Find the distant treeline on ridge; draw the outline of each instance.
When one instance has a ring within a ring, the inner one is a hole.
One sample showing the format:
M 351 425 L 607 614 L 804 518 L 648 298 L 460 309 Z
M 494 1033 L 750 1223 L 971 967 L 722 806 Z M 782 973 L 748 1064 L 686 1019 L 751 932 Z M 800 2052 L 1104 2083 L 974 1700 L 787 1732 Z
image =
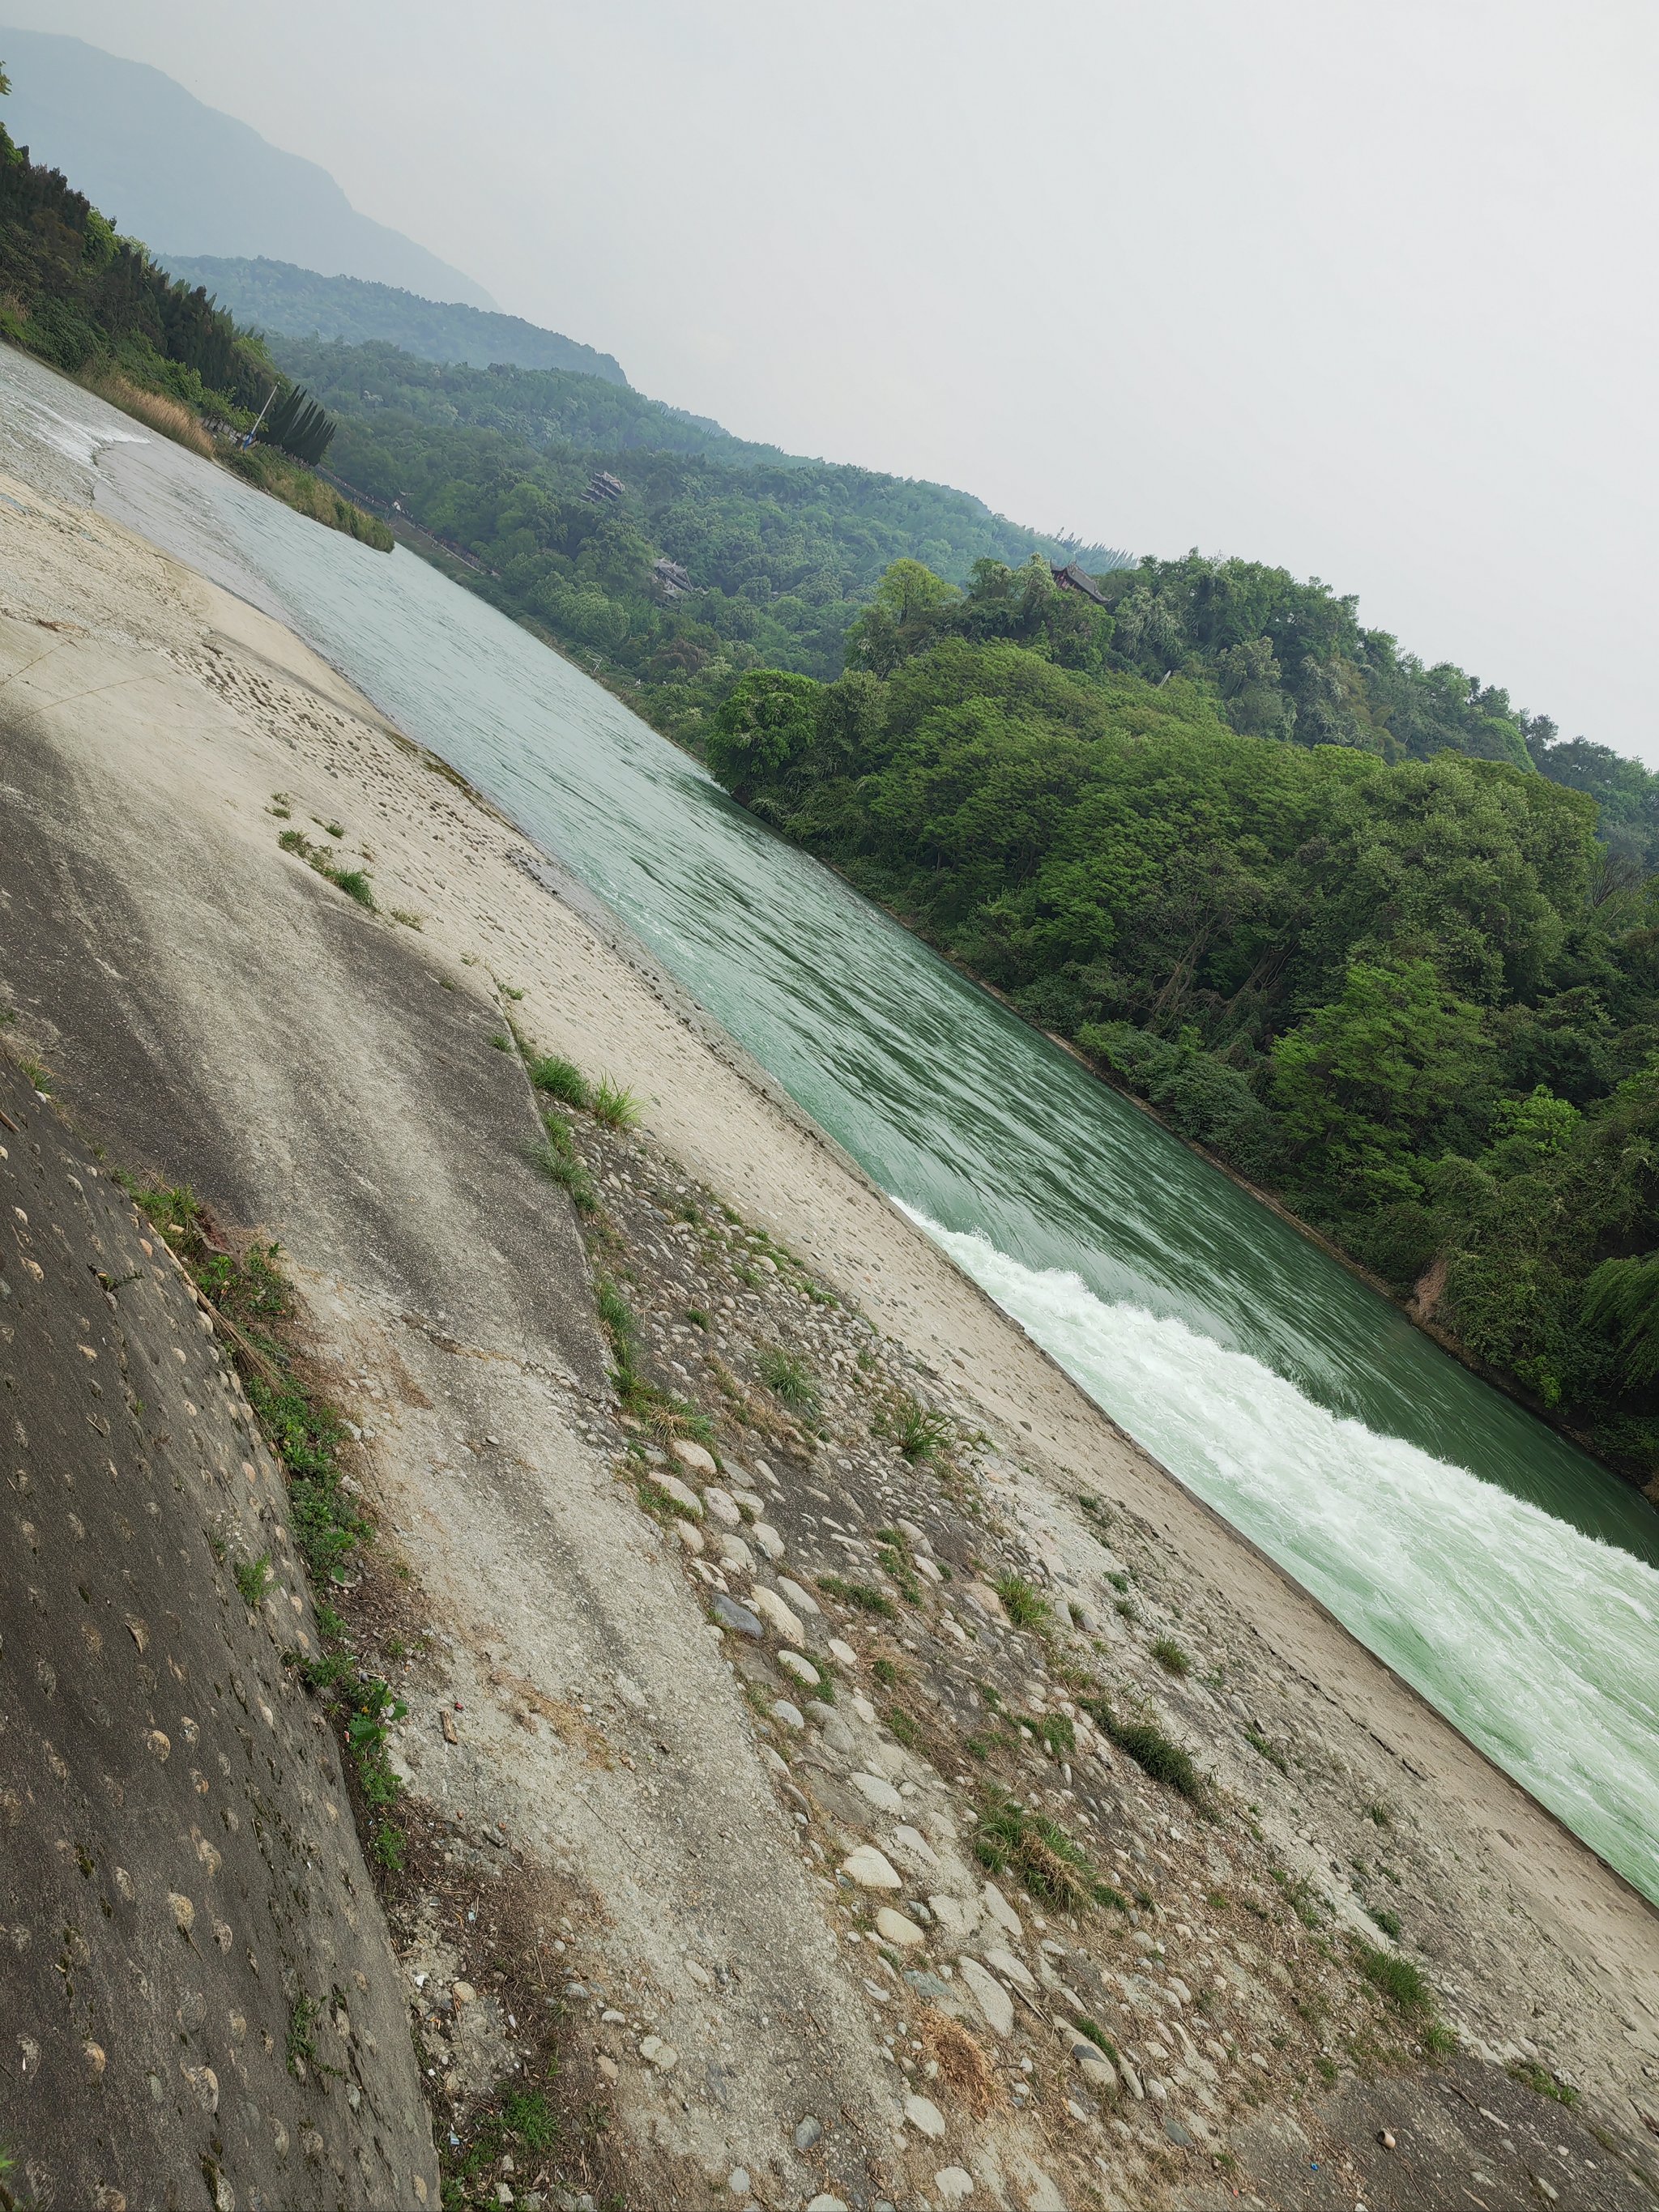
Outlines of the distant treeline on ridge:
M 513 316 L 458 303 L 434 302 L 388 284 L 340 276 L 325 276 L 291 264 L 264 258 L 172 256 L 167 257 L 172 273 L 189 285 L 204 287 L 243 324 L 269 334 L 388 343 L 420 359 L 486 367 L 496 362 L 531 369 L 567 369 L 626 386 L 627 379 L 614 356 Z

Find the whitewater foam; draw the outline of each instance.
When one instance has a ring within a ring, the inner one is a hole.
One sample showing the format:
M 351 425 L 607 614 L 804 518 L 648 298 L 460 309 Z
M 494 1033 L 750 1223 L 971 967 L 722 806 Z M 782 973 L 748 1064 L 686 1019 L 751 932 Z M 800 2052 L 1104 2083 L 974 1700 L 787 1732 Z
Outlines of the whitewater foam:
M 151 442 L 143 434 L 66 416 L 34 395 L 14 392 L 8 396 L 27 419 L 26 427 L 40 443 L 82 466 L 91 467 L 103 450 L 119 444 L 145 445 Z
M 1101 1299 L 1074 1272 L 1030 1269 L 975 1232 L 953 1232 L 907 1206 L 904 1211 L 1073 1375 L 1100 1405 L 1224 1516 L 1261 1545 L 1441 1710 L 1455 1711 L 1465 1734 L 1659 1903 L 1659 1573 L 1629 1553 L 1585 1534 L 1461 1467 L 1317 1405 L 1249 1354 L 1218 1343 L 1178 1318 Z

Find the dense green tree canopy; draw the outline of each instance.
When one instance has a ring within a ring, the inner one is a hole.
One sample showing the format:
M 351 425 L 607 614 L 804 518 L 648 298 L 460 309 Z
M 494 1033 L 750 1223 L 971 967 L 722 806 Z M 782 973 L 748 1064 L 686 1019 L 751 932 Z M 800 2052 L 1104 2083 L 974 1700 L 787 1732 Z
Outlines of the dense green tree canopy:
M 1659 890 L 1598 842 L 1595 799 L 1540 772 L 1503 696 L 1355 640 L 1351 608 L 1316 586 L 1282 594 L 1273 571 L 1179 563 L 1102 582 L 1112 607 L 1056 590 L 1048 573 L 986 565 L 958 592 L 897 568 L 850 629 L 847 672 L 832 684 L 754 672 L 737 683 L 708 751 L 710 766 L 758 812 L 837 865 L 1042 1023 L 1066 1035 L 1188 1133 L 1283 1194 L 1494 1368 L 1588 1431 L 1607 1455 L 1647 1474 L 1659 1448 Z M 1310 684 L 1280 683 L 1280 647 L 1293 667 L 1332 652 L 1345 663 L 1316 700 L 1325 734 L 1310 743 Z M 1407 708 L 1460 739 L 1419 751 L 1398 738 Z M 1385 721 L 1365 684 L 1382 670 L 1391 686 Z

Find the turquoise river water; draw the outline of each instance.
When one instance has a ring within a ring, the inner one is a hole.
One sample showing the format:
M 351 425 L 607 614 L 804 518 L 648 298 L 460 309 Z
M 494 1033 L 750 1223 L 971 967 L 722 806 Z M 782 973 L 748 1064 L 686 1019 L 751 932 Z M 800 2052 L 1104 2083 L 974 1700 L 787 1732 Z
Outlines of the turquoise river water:
M 1659 1519 L 1646 1502 L 1439 1351 L 1370 1290 L 820 868 L 735 808 L 703 772 L 574 667 L 405 550 L 386 558 L 301 519 L 12 354 L 1 353 L 0 386 L 9 433 L 94 470 L 99 502 L 215 580 L 280 616 L 408 732 L 453 764 L 589 884 L 825 1129 L 1127 1429 L 1328 1604 L 1358 1636 L 1650 1897 L 1659 1901 Z

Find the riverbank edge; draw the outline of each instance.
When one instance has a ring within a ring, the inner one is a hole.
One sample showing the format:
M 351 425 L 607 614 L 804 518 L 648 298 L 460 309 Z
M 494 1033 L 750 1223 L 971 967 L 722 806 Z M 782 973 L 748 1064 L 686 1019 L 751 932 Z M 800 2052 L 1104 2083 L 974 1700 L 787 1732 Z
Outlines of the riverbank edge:
M 642 939 L 557 857 L 545 853 L 528 830 L 448 763 L 398 732 L 399 740 L 438 766 L 476 805 L 536 848 L 544 872 L 543 888 L 570 906 L 610 951 L 631 967 L 664 1005 L 744 1082 L 900 1220 L 893 1199 L 659 961 Z M 1328 1604 L 1100 1405 L 1018 1316 L 1004 1308 L 940 1247 L 933 1246 L 972 1299 L 998 1327 L 1014 1332 L 1061 1387 L 1081 1401 L 1089 1418 L 1099 1419 L 1127 1451 L 1176 1489 L 1224 1541 L 1237 1545 L 1347 1643 L 1362 1650 L 1427 1720 L 1450 1729 L 1474 1757 L 1524 1796 L 1569 1844 L 1586 1850 L 1659 1927 L 1659 1901 L 1650 1896 L 1437 1707 L 1386 1658 L 1363 1642 Z M 1237 1176 L 1230 1178 L 1317 1243 L 1320 1237 Z M 945 1383 L 937 1368 L 924 1359 L 924 1370 L 934 1384 Z M 1063 1039 L 1053 1041 L 1089 1066 Z M 1125 1093 L 1156 1121 L 1151 1108 Z
M 224 431 L 169 394 L 137 383 L 125 373 L 104 362 L 69 373 L 0 333 L 0 344 L 68 378 L 88 393 L 150 430 L 209 459 L 244 483 L 307 518 L 379 551 L 389 553 L 395 541 L 390 531 L 356 501 L 333 489 L 324 476 L 274 447 L 263 444 L 253 449 L 262 459 L 239 465 L 231 456 L 242 450 L 240 438 Z M 201 434 L 202 446 L 179 433 L 186 423 Z
M 1514 1376 L 1485 1362 L 1449 1331 L 1415 1308 L 1415 1292 L 1401 1293 L 1267 1188 L 1255 1182 L 1219 1155 L 1178 1129 L 1153 1105 L 1085 1053 L 1074 1042 L 1048 1028 L 940 945 L 912 917 L 874 896 L 836 860 L 789 837 L 764 817 L 750 815 L 768 833 L 832 872 L 852 890 L 918 940 L 958 975 L 1065 1054 L 1084 1072 L 1119 1097 L 1361 1282 L 1476 1378 L 1499 1393 L 1659 1509 L 1659 1466 L 1648 1473 L 1606 1450 L 1589 1431 L 1564 1418 Z M 453 581 L 468 589 L 601 688 L 698 766 L 707 766 L 693 746 L 649 712 L 649 693 L 616 678 L 603 662 L 586 665 L 541 625 L 499 605 L 459 557 L 431 540 L 433 551 L 398 534 L 398 542 Z

